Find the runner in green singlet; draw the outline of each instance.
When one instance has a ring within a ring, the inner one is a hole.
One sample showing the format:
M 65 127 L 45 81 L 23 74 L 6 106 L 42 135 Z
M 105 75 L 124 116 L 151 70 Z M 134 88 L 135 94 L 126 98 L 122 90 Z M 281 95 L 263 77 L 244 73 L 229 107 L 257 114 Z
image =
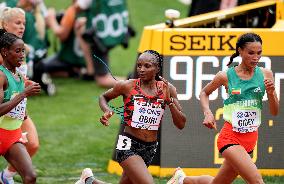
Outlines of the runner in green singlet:
M 40 85 L 37 83 L 32 83 L 25 87 L 23 76 L 16 71 L 16 67 L 19 67 L 25 58 L 25 51 L 24 42 L 18 37 L 1 29 L 0 32 L 0 51 L 3 58 L 3 63 L 0 67 L 0 144 L 0 153 L 16 170 L 20 175 L 24 184 L 34 184 L 36 181 L 36 175 L 32 165 L 31 159 L 23 143 L 25 142 L 22 137 L 21 125 L 26 115 L 26 97 L 33 96 L 40 92 Z M 5 179 L 1 173 L 0 180 L 2 183 L 9 184 L 11 183 Z
M 258 128 L 261 123 L 262 97 L 267 93 L 269 107 L 271 115 L 277 115 L 279 111 L 279 102 L 276 94 L 272 70 L 257 66 L 262 54 L 262 40 L 260 36 L 254 33 L 246 33 L 240 36 L 236 44 L 236 51 L 231 57 L 228 66 L 232 63 L 235 57 L 240 56 L 242 60 L 238 66 L 232 67 L 225 71 L 218 72 L 212 81 L 203 88 L 200 94 L 200 100 L 202 109 L 204 113 L 204 118 L 203 125 L 211 129 L 216 129 L 216 125 L 214 116 L 209 107 L 209 95 L 219 87 L 224 86 L 229 97 L 224 100 L 223 114 L 223 118 L 225 122 L 223 127 L 220 132 L 217 142 L 218 149 L 224 159 L 224 161 L 219 171 L 215 177 L 206 175 L 200 176 L 185 176 L 184 172 L 179 167 L 175 172 L 174 176 L 168 181 L 168 184 L 228 184 L 233 182 L 239 174 L 248 184 L 263 184 L 264 182 L 261 175 L 258 171 L 249 154 L 254 150 L 258 137 Z

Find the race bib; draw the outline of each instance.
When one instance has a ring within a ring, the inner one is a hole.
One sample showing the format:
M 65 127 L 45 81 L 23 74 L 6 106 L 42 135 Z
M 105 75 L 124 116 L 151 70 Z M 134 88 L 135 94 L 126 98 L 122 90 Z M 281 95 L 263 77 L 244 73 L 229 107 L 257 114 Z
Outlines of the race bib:
M 119 136 L 117 144 L 116 149 L 121 150 L 130 150 L 131 146 L 131 139 L 126 136 L 120 135 Z
M 145 129 L 152 130 L 158 130 L 161 120 L 162 117 L 164 113 L 164 109 L 161 107 L 161 103 L 159 102 L 151 103 L 137 99 L 135 100 L 134 101 L 134 109 L 132 119 L 131 126 L 135 128 Z
M 24 98 L 20 103 L 9 112 L 4 116 L 6 116 L 10 117 L 14 119 L 24 120 L 26 108 L 27 100 L 27 98 Z
M 260 112 L 257 110 L 237 110 L 239 111 L 234 111 L 232 117 L 232 123 L 233 131 L 241 133 L 245 133 L 250 132 L 257 131 L 257 130 L 261 123 L 260 120 Z

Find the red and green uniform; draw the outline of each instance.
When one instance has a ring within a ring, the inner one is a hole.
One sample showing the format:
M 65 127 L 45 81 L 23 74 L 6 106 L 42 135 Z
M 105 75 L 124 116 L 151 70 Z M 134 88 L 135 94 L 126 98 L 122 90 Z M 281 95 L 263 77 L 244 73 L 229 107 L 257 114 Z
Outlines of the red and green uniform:
M 22 124 L 25 115 L 26 107 L 26 98 L 25 98 L 15 107 L 9 112 L 6 114 L 0 117 L 0 155 L 1 155 L 5 154 L 12 144 L 19 141 L 21 137 L 21 130 L 20 128 Z M 4 96 L 3 103 L 10 101 L 16 95 L 24 91 L 24 82 L 21 76 L 19 76 L 19 81 L 17 81 L 14 77 L 12 73 L 3 66 L 0 66 L 0 71 L 2 71 L 6 76 L 8 83 L 7 88 L 4 92 Z
M 233 67 L 227 71 L 228 83 L 228 90 L 229 96 L 224 102 L 224 120 L 232 124 L 233 126 L 233 130 L 237 132 L 243 133 L 256 131 L 261 122 L 262 99 L 265 93 L 264 78 L 263 74 L 260 68 L 258 67 L 255 68 L 254 73 L 251 79 L 247 80 L 243 80 L 238 77 Z
M 223 115 L 223 119 L 226 121 L 224 126 L 220 133 L 218 140 L 218 146 L 219 150 L 226 145 L 231 144 L 239 144 L 243 146 L 248 152 L 252 151 L 256 143 L 258 134 L 257 131 L 261 123 L 261 119 L 262 101 L 265 91 L 264 78 L 263 73 L 259 67 L 255 67 L 253 76 L 248 80 L 244 80 L 239 77 L 236 72 L 234 67 L 232 67 L 227 70 L 228 84 L 228 98 L 224 100 Z

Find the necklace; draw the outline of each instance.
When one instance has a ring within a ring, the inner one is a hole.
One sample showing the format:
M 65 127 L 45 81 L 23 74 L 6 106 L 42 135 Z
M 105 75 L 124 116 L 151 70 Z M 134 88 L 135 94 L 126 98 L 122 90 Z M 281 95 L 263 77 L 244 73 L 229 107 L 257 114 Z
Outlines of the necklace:
M 2 65 L 5 69 L 9 71 L 16 80 L 19 80 L 19 76 L 17 71 L 15 71 L 15 73 L 8 69 L 6 66 Z
M 238 70 L 241 72 L 243 71 L 244 72 L 249 72 L 250 74 L 251 70 L 246 67 L 239 66 Z

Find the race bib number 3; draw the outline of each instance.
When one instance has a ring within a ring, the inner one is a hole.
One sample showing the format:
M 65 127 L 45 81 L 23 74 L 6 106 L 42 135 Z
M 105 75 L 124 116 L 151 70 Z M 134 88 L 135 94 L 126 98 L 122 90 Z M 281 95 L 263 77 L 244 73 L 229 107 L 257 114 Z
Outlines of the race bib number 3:
M 10 117 L 14 119 L 24 120 L 26 108 L 27 100 L 27 98 L 24 98 L 18 105 L 5 115 L 6 116 Z
M 243 133 L 251 132 L 256 131 L 259 126 L 260 126 L 260 112 L 257 110 L 241 110 L 233 112 L 232 117 L 232 121 L 233 131 Z
M 131 126 L 135 128 L 145 129 L 152 130 L 158 130 L 161 121 L 162 115 L 163 117 L 164 110 L 161 106 L 161 103 L 152 103 L 146 102 L 139 100 L 134 100 L 134 109 L 132 119 Z
M 131 146 L 131 139 L 126 136 L 120 135 L 119 136 L 117 144 L 116 149 L 121 150 L 130 150 Z

